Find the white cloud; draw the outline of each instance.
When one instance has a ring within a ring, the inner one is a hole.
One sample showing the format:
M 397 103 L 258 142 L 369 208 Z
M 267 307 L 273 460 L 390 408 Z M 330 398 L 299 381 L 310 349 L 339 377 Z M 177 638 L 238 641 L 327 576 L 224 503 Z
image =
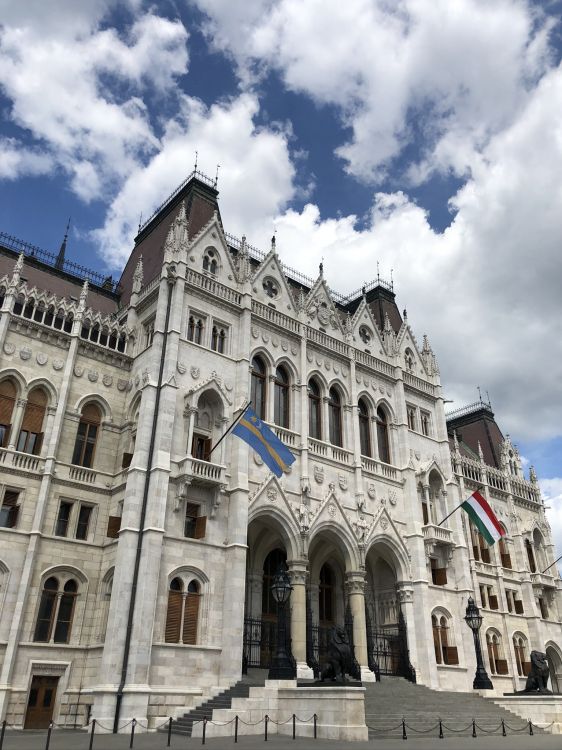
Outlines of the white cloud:
M 396 4 L 381 0 L 284 0 L 250 3 L 245 0 L 193 0 L 208 18 L 207 33 L 218 49 L 229 51 L 239 66 L 241 78 L 246 82 L 266 68 L 278 70 L 288 88 L 305 93 L 319 102 L 337 105 L 343 122 L 352 129 L 352 138 L 338 148 L 338 154 L 346 160 L 350 173 L 368 180 L 376 179 L 412 139 L 412 123 L 423 133 L 427 152 L 416 175 L 418 179 L 437 168 L 464 174 L 493 134 L 500 131 L 524 105 L 527 94 L 548 64 L 548 33 L 553 23 L 522 0 L 498 0 L 492 4 L 478 0 L 402 0 Z
M 48 173 L 53 169 L 53 160 L 47 155 L 22 146 L 15 139 L 0 137 L 0 179 L 15 180 L 25 175 L 38 175 Z
M 540 486 L 544 498 L 545 504 L 550 507 L 546 512 L 547 518 L 550 524 L 552 531 L 552 535 L 557 555 L 562 553 L 562 477 L 553 478 L 540 480 Z M 558 565 L 559 570 L 562 575 L 562 560 Z
M 201 154 L 199 167 L 214 175 L 216 165 L 220 164 L 219 186 L 221 194 L 221 207 L 227 208 L 226 230 L 234 234 L 255 233 L 258 227 L 268 225 L 269 236 L 273 231 L 273 217 L 284 208 L 286 202 L 292 195 L 294 169 L 290 161 L 287 136 L 284 132 L 256 128 L 253 121 L 258 109 L 257 99 L 248 93 L 232 100 L 214 105 L 208 109 L 198 100 L 187 96 L 183 97 L 179 114 L 168 122 L 159 150 L 146 166 L 140 166 L 131 172 L 109 209 L 104 227 L 94 234 L 105 256 L 117 266 L 122 265 L 129 255 L 139 216 L 139 211 L 143 209 L 145 219 L 186 176 L 192 168 L 195 150 Z
M 187 32 L 181 23 L 161 18 L 151 13 L 139 14 L 120 36 L 115 29 L 102 29 L 99 25 L 105 13 L 116 2 L 71 3 L 65 0 L 52 3 L 8 4 L 0 31 L 0 88 L 11 103 L 11 119 L 30 134 L 53 164 L 58 164 L 70 174 L 72 188 L 84 201 L 100 197 L 108 186 L 125 178 L 142 158 L 158 149 L 159 143 L 151 124 L 142 96 L 150 89 L 162 96 L 170 91 L 177 76 L 186 72 L 188 59 L 186 46 Z M 47 5 L 51 20 L 45 18 Z

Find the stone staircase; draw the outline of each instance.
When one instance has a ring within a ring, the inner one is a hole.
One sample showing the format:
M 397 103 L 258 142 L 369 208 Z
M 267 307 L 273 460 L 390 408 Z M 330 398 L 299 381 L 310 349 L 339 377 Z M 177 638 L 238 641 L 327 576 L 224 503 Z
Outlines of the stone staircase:
M 370 739 L 385 737 L 402 737 L 402 718 L 406 720 L 408 738 L 428 736 L 434 738 L 438 738 L 438 728 L 431 731 L 442 720 L 444 737 L 459 736 L 472 736 L 472 718 L 476 720 L 478 736 L 486 734 L 477 727 L 489 731 L 499 729 L 497 734 L 501 736 L 501 721 L 504 720 L 507 734 L 511 734 L 509 727 L 518 729 L 524 727 L 525 721 L 515 714 L 500 707 L 490 699 L 481 697 L 475 693 L 437 691 L 421 685 L 415 685 L 400 677 L 383 677 L 381 683 L 365 683 L 365 713 Z M 543 733 L 540 729 L 533 727 L 534 733 Z
M 263 687 L 267 676 L 267 670 L 249 670 L 248 675 L 244 675 L 240 681 L 228 689 L 221 692 L 213 698 L 206 701 L 172 722 L 172 733 L 183 734 L 191 738 L 194 724 L 206 718 L 211 720 L 214 709 L 227 709 L 231 708 L 233 698 L 247 698 L 251 687 Z M 166 726 L 160 731 L 167 731 Z

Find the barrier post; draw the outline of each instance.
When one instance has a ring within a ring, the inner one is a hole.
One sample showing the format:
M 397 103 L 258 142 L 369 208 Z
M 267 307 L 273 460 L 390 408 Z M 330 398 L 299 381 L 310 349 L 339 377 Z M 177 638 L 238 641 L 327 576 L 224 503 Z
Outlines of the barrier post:
M 53 722 L 51 721 L 48 728 L 46 741 L 45 750 L 49 750 L 52 729 L 53 727 Z
M 266 714 L 264 718 L 265 718 L 265 728 L 264 741 L 268 741 L 268 724 L 269 718 L 267 714 Z
M 502 732 L 502 736 L 506 736 L 505 724 L 504 719 L 501 720 Z
M 407 740 L 406 726 L 405 722 L 405 718 L 403 716 L 402 725 L 402 738 L 403 740 Z
M 235 731 L 234 742 L 237 743 L 238 741 L 238 726 L 239 718 L 237 714 L 235 717 Z
M 203 746 L 204 745 L 206 740 L 206 731 L 207 719 L 208 718 L 204 717 L 203 722 L 202 741 Z
M 7 721 L 3 719 L 0 734 L 0 750 L 2 750 L 4 739 L 5 732 Z
M 292 737 L 294 741 L 296 737 L 296 717 L 294 713 L 292 716 Z
M 314 739 L 317 739 L 317 715 L 315 714 L 313 715 L 314 723 L 314 733 L 313 735 Z
M 89 741 L 89 746 L 88 750 L 92 750 L 93 746 L 94 737 L 95 731 L 96 719 L 92 719 L 92 724 Z M 1 742 L 0 744 L 0 750 L 1 750 Z
M 444 738 L 442 725 L 442 721 L 443 720 L 439 719 L 439 738 L 442 739 Z
M 472 724 L 472 737 L 475 738 L 477 737 L 476 730 L 476 725 L 475 720 L 473 717 Z
M 170 747 L 171 743 L 172 725 L 172 721 L 173 721 L 172 717 L 169 717 L 168 725 L 167 740 L 167 747 Z
M 133 748 L 134 738 L 136 724 L 136 720 L 137 719 L 133 718 L 132 722 L 130 740 L 129 748 Z
M 533 731 L 532 722 L 533 721 L 529 720 L 529 735 L 532 736 L 533 736 Z

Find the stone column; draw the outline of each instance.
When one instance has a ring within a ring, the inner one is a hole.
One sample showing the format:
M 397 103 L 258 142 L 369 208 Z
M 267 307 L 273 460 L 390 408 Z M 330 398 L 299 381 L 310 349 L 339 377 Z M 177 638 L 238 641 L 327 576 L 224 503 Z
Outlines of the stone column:
M 25 410 L 27 403 L 27 399 L 18 398 L 16 401 L 16 405 L 13 413 L 8 448 L 10 450 L 15 450 L 17 444 Z
M 297 667 L 297 679 L 313 677 L 312 671 L 306 662 L 306 585 L 308 566 L 307 560 L 292 560 L 287 562 L 289 574 L 293 588 L 290 600 L 291 622 L 291 639 L 292 651 Z
M 195 406 L 187 406 L 184 411 L 184 415 L 187 421 L 187 434 L 186 455 L 192 455 L 192 449 L 193 437 L 195 422 L 195 415 L 198 411 Z
M 346 587 L 349 598 L 350 607 L 353 618 L 353 634 L 356 659 L 360 666 L 362 681 L 371 682 L 375 681 L 375 676 L 368 666 L 368 656 L 366 630 L 365 603 L 365 571 L 348 571 L 346 574 Z

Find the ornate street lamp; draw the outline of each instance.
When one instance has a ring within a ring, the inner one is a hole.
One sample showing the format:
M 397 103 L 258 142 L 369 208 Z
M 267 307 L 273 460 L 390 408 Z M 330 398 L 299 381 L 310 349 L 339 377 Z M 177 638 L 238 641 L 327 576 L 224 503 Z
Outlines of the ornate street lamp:
M 465 617 L 465 621 L 472 631 L 473 635 L 477 662 L 475 677 L 473 683 L 473 689 L 493 689 L 493 685 L 485 669 L 483 661 L 479 631 L 483 620 L 478 608 L 473 599 L 469 596 Z
M 292 656 L 288 653 L 287 642 L 286 605 L 291 595 L 292 587 L 286 569 L 281 565 L 273 579 L 271 589 L 272 595 L 277 604 L 277 639 L 276 650 L 274 658 L 268 674 L 268 679 L 290 679 L 294 678 L 294 670 Z

